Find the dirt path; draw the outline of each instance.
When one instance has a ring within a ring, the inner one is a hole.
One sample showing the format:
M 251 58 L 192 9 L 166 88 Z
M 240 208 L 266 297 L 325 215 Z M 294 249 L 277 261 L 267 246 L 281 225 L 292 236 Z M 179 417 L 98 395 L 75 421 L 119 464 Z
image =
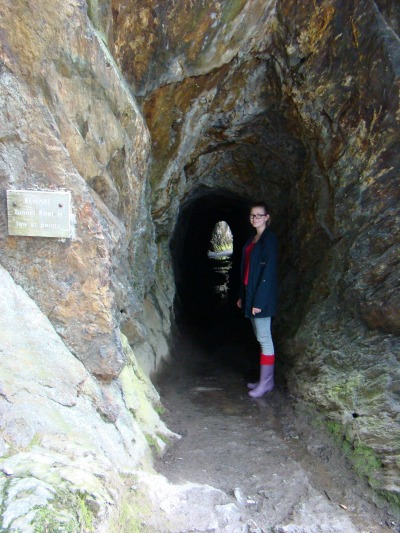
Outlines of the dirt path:
M 396 521 L 374 505 L 368 488 L 356 478 L 346 461 L 314 414 L 278 388 L 256 401 L 248 397 L 243 376 L 231 365 L 226 364 L 229 357 L 219 357 L 221 349 L 208 339 L 198 340 L 192 331 L 180 335 L 173 352 L 173 359 L 157 385 L 167 411 L 164 417 L 170 429 L 182 435 L 182 439 L 173 444 L 158 462 L 157 470 L 175 485 L 189 482 L 208 485 L 222 491 L 226 496 L 219 507 L 214 499 L 209 500 L 197 492 L 197 501 L 187 508 L 187 516 L 191 515 L 190 524 L 177 529 L 166 527 L 165 531 L 202 531 L 298 533 L 329 532 L 352 533 L 386 533 L 400 530 Z M 195 519 L 199 509 L 210 517 L 223 507 L 223 520 L 211 521 L 205 526 L 204 517 Z

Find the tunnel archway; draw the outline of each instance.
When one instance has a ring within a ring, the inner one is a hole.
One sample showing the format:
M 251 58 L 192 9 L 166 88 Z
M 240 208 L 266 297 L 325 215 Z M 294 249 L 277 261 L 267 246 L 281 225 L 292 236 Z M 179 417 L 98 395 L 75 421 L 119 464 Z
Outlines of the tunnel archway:
M 191 193 L 181 206 L 170 245 L 175 284 L 175 297 L 174 306 L 175 316 L 178 323 L 207 323 L 216 318 L 222 305 L 228 319 L 238 297 L 240 281 L 240 266 L 242 247 L 253 231 L 248 218 L 249 202 L 255 199 L 248 196 L 241 196 L 225 189 L 199 187 Z M 302 270 L 301 259 L 301 242 L 296 237 L 299 208 L 288 200 L 269 203 L 272 220 L 272 228 L 278 237 L 279 247 L 279 313 L 275 320 L 275 330 L 287 333 L 289 327 L 293 332 L 300 321 L 312 280 L 312 270 Z M 228 296 L 222 304 L 214 293 L 215 279 L 212 263 L 207 254 L 213 229 L 220 220 L 225 220 L 232 231 L 233 247 L 228 283 Z M 322 258 L 325 248 L 319 240 L 319 249 L 314 254 Z M 291 197 L 289 193 L 280 195 L 274 193 L 273 199 L 279 196 Z M 285 190 L 284 182 L 281 187 Z
M 212 315 L 213 307 L 216 303 L 212 288 L 213 281 L 210 260 L 207 253 L 210 247 L 210 241 L 214 227 L 221 220 L 225 220 L 231 229 L 233 241 L 232 265 L 228 284 L 232 299 L 238 291 L 241 248 L 249 232 L 249 227 L 246 223 L 248 206 L 247 200 L 227 191 L 200 188 L 182 204 L 170 246 L 172 255 L 176 289 L 175 310 L 178 321 L 187 321 L 203 319 Z
M 394 439 L 391 425 L 380 422 L 366 423 L 367 417 L 353 417 L 350 413 L 372 413 L 368 385 L 375 347 L 371 347 L 371 338 L 382 339 L 381 353 L 388 385 L 376 384 L 376 397 L 393 400 L 392 376 L 394 360 L 391 335 L 399 332 L 394 275 L 396 235 L 393 229 L 395 195 L 392 188 L 397 166 L 394 132 L 398 132 L 397 95 L 393 80 L 397 78 L 397 64 L 392 60 L 396 37 L 375 4 L 349 3 L 339 9 L 311 3 L 307 8 L 292 11 L 290 2 L 278 5 L 275 37 L 261 33 L 257 46 L 218 68 L 210 68 L 206 75 L 187 76 L 183 82 L 160 86 L 144 98 L 144 111 L 156 145 L 152 175 L 155 223 L 164 243 L 168 238 L 166 229 L 174 229 L 171 246 L 176 287 L 175 311 L 178 320 L 201 315 L 210 317 L 214 307 L 197 303 L 207 301 L 206 267 L 201 260 L 214 220 L 206 196 L 217 197 L 227 191 L 245 197 L 265 197 L 273 210 L 273 224 L 280 244 L 278 330 L 277 339 L 287 365 L 288 386 L 293 393 L 314 401 L 344 427 L 350 443 L 361 431 L 379 454 L 381 449 L 380 427 Z M 359 61 L 360 51 L 375 65 L 374 73 Z M 354 27 L 363 38 L 354 45 Z M 390 408 L 391 420 L 398 415 Z M 388 47 L 381 45 L 383 34 Z M 169 116 L 164 109 L 173 109 Z
M 245 375 L 250 379 L 258 370 L 258 344 L 253 334 L 250 321 L 245 319 L 236 305 L 240 284 L 240 268 L 242 248 L 252 231 L 248 218 L 249 199 L 225 190 L 199 188 L 182 204 L 170 246 L 173 263 L 176 289 L 174 307 L 177 326 L 186 331 L 215 359 L 219 358 L 222 364 L 234 365 L 240 374 Z M 225 264 L 229 262 L 229 273 L 222 267 L 218 259 L 209 257 L 210 240 L 216 224 L 222 220 L 226 221 L 232 233 L 233 249 Z M 226 284 L 226 292 L 222 295 L 216 288 L 222 282 Z

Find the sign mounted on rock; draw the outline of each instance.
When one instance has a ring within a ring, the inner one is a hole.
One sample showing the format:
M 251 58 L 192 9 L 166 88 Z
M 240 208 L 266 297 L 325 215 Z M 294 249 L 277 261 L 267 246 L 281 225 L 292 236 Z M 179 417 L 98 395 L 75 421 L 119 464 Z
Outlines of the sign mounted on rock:
M 59 238 L 70 238 L 71 234 L 70 223 L 70 204 L 71 196 L 70 192 L 60 191 L 40 191 L 18 190 L 7 190 L 8 229 L 9 235 L 20 236 L 48 237 Z

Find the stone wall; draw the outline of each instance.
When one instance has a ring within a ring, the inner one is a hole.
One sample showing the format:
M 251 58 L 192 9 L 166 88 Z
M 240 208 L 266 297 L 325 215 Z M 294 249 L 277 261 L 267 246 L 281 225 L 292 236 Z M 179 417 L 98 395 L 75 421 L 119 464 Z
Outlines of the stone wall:
M 296 267 L 300 280 L 306 283 L 296 286 L 302 317 L 297 332 L 282 344 L 290 360 L 289 382 L 293 390 L 321 406 L 333 421 L 343 426 L 346 441 L 352 443 L 353 452 L 364 451 L 365 473 L 375 487 L 398 492 L 399 474 L 399 358 L 398 264 L 399 236 L 398 230 L 399 210 L 398 161 L 399 55 L 398 39 L 385 16 L 374 2 L 340 5 L 334 2 L 325 3 L 310 16 L 304 7 L 296 10 L 290 1 L 281 5 L 279 15 L 285 34 L 288 71 L 281 73 L 285 95 L 309 148 L 310 154 L 306 169 L 294 193 L 307 216 L 300 216 L 295 226 L 297 235 L 303 235 Z M 375 457 L 381 462 L 381 469 L 375 470 Z
M 134 485 L 138 469 L 152 472 L 152 461 L 149 444 L 162 450 L 167 440 L 174 436 L 161 421 L 155 410 L 160 404 L 159 396 L 139 367 L 126 339 L 122 335 L 120 341 L 127 362 L 118 378 L 109 383 L 97 380 L 67 348 L 49 320 L 39 309 L 36 304 L 2 267 L 0 267 L 0 342 L 2 358 L 0 370 L 0 455 L 1 529 L 11 531 L 79 531 L 83 529 L 112 532 L 110 523 L 118 524 L 118 517 L 129 487 Z
M 136 354 L 147 354 L 147 373 L 153 372 L 156 358 L 166 354 L 164 331 L 154 331 L 161 343 L 152 340 L 151 324 L 146 327 L 142 315 L 151 316 L 150 290 L 154 282 L 157 252 L 151 218 L 147 172 L 150 147 L 148 130 L 135 100 L 100 33 L 91 25 L 85 1 L 24 2 L 0 1 L 1 36 L 0 77 L 0 245 L 1 279 L 0 374 L 1 528 L 27 532 L 60 523 L 76 531 L 84 526 L 84 518 L 104 529 L 118 511 L 130 480 L 138 468 L 151 469 L 151 446 L 162 449 L 171 435 L 157 415 L 159 396 L 137 363 Z M 6 190 L 71 191 L 72 214 L 71 239 L 8 236 Z

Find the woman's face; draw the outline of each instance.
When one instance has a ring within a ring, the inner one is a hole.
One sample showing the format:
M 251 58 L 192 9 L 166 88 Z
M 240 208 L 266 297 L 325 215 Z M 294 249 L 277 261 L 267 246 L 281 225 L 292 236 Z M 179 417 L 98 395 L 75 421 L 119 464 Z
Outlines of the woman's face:
M 268 221 L 269 217 L 269 215 L 265 213 L 265 211 L 263 207 L 252 207 L 250 213 L 250 222 L 252 226 L 256 229 L 265 229 L 267 221 Z

